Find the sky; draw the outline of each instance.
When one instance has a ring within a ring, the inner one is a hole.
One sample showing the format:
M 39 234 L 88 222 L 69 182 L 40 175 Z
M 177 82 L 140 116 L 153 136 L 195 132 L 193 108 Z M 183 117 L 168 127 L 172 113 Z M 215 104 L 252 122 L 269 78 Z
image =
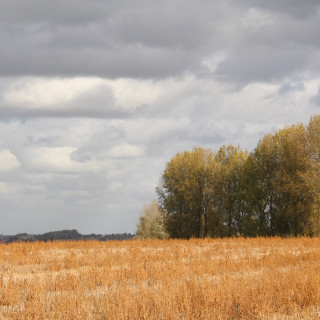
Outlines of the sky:
M 320 0 L 161 0 L 63 0 L 48 1 L 40 0 L 0 0 L 0 165 L 0 234 L 13 234 L 21 232 L 38 233 L 64 229 L 76 229 L 82 233 L 112 233 L 135 232 L 139 215 L 144 205 L 157 198 L 155 190 L 166 163 L 177 153 L 198 146 L 218 150 L 221 145 L 235 144 L 252 151 L 260 138 L 285 126 L 299 122 L 307 123 L 312 115 L 320 112 Z

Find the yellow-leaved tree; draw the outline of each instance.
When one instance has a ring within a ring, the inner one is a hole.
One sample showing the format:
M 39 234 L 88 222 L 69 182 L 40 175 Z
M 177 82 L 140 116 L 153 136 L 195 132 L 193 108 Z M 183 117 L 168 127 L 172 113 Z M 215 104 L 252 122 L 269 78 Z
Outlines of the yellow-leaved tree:
M 155 200 L 148 204 L 145 204 L 139 218 L 139 223 L 137 224 L 136 239 L 164 239 L 169 237 L 165 230 L 165 226 L 164 219 L 165 217 L 158 204 Z

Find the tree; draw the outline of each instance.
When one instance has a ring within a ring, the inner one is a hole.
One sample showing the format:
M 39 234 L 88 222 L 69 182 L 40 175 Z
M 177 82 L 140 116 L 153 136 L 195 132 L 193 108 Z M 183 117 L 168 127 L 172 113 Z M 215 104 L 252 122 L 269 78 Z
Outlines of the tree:
M 213 152 L 209 149 L 205 149 L 200 147 L 195 147 L 191 152 L 187 151 L 177 154 L 167 163 L 157 188 L 157 192 L 159 197 L 159 202 L 166 215 L 166 229 L 171 237 L 178 238 L 203 237 L 208 236 L 209 231 L 210 217 L 214 214 L 213 191 L 216 165 Z
M 248 158 L 247 169 L 249 181 L 248 185 L 250 189 L 248 193 L 250 198 L 250 208 L 252 211 L 257 227 L 256 233 L 262 235 L 276 235 L 276 230 L 277 198 L 276 187 L 279 163 L 278 146 L 272 134 L 266 134 L 259 142 L 255 149 Z
M 138 239 L 147 239 L 153 238 L 164 239 L 169 237 L 165 230 L 164 215 L 159 206 L 155 200 L 150 203 L 145 205 L 139 218 L 139 222 L 137 226 L 136 237 Z
M 310 193 L 309 193 L 312 198 L 312 208 L 310 209 L 309 224 L 309 235 L 316 236 L 320 236 L 320 115 L 315 115 L 317 116 L 312 116 L 307 127 L 307 150 L 309 158 L 309 164 L 308 169 L 302 176 L 303 179 Z
M 216 154 L 210 149 L 196 147 L 191 151 L 176 154 L 166 165 L 165 169 L 160 179 L 157 191 L 161 208 L 165 214 L 165 226 L 169 236 L 176 238 L 237 236 L 273 235 L 290 236 L 307 235 L 312 236 L 320 234 L 320 116 L 313 116 L 306 128 L 303 124 L 288 126 L 272 134 L 267 134 L 261 139 L 253 152 L 242 151 L 239 146 L 222 146 Z
M 239 146 L 235 148 L 232 144 L 228 146 L 222 146 L 219 150 L 215 158 L 219 166 L 219 173 L 217 176 L 217 180 L 216 187 L 214 191 L 216 203 L 219 209 L 219 216 L 224 218 L 225 231 L 219 233 L 228 236 L 243 235 L 245 232 L 246 210 L 245 206 L 246 202 L 244 190 L 244 165 L 248 155 L 247 151 L 242 151 Z
M 259 142 L 256 148 L 248 158 L 247 173 L 252 178 L 248 184 L 250 191 L 250 207 L 258 221 L 257 228 L 257 234 L 278 235 L 287 235 L 310 234 L 309 229 L 309 215 L 311 210 L 312 202 L 310 195 L 310 188 L 306 183 L 306 173 L 309 169 L 309 158 L 306 147 L 307 145 L 307 136 L 305 127 L 301 124 L 283 128 L 273 134 L 266 134 Z
M 296 124 L 280 130 L 275 134 L 275 138 L 279 146 L 279 156 L 280 160 L 278 170 L 278 181 L 276 191 L 278 195 L 278 201 L 277 230 L 279 234 L 300 235 L 302 234 L 309 235 L 309 216 L 311 209 L 312 200 L 309 188 L 302 176 L 309 170 L 309 159 L 306 148 L 307 142 L 307 136 L 305 127 L 301 124 Z

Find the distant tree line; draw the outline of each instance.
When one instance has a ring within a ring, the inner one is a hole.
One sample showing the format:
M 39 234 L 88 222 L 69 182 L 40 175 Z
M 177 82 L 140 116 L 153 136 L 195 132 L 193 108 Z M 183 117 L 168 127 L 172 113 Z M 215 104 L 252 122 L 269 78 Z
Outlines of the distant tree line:
M 216 152 L 210 149 L 196 147 L 191 151 L 176 154 L 166 165 L 161 177 L 157 188 L 158 202 L 163 214 L 164 229 L 170 237 L 177 238 L 205 237 L 260 236 L 296 236 L 300 235 L 315 236 L 320 235 L 320 115 L 312 116 L 308 125 L 298 124 L 286 127 L 272 134 L 268 134 L 261 138 L 255 149 L 250 153 L 234 145 L 223 146 Z
M 98 234 L 83 234 L 79 233 L 75 228 L 71 230 L 67 230 L 53 231 L 41 234 L 35 234 L 21 233 L 14 235 L 0 235 L 0 243 L 25 242 L 41 241 L 45 242 L 52 241 L 62 241 L 66 240 L 70 241 L 93 240 L 105 241 L 114 240 L 127 240 L 131 239 L 135 236 L 129 233 L 105 234 L 106 235 Z

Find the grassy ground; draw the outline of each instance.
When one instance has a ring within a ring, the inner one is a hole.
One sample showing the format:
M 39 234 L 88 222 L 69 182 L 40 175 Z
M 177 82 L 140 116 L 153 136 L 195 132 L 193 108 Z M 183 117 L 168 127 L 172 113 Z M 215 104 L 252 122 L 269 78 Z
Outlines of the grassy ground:
M 188 240 L 101 242 L 16 243 L 9 245 L 0 245 L 0 319 L 189 319 L 320 319 L 320 238 L 307 238 L 291 239 L 269 238 L 245 239 L 240 238 L 216 240 Z

